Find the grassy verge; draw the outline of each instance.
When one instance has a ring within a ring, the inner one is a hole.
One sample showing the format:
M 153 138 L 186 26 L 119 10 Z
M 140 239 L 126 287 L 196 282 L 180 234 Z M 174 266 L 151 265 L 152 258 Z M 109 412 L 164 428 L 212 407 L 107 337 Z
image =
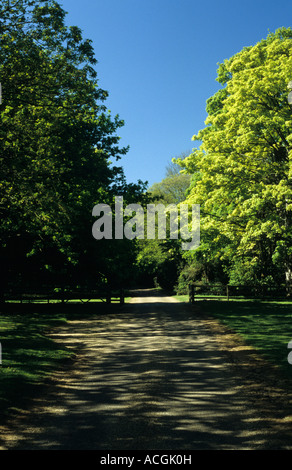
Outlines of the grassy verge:
M 30 397 L 34 395 L 39 385 L 55 370 L 66 360 L 70 358 L 72 354 L 63 347 L 55 343 L 50 339 L 46 333 L 50 328 L 64 324 L 67 319 L 59 313 L 51 312 L 51 315 L 24 312 L 26 313 L 22 314 L 0 313 L 0 339 L 1 347 L 0 382 L 0 413 L 3 415 L 8 414 L 11 409 L 16 408 L 23 408 L 29 401 Z
M 285 374 L 292 378 L 292 365 L 288 363 L 288 354 L 291 350 L 287 348 L 289 343 L 292 339 L 292 302 L 280 301 L 262 301 L 242 300 L 233 300 L 228 301 L 210 300 L 206 301 L 200 300 L 196 301 L 194 305 L 198 305 L 201 311 L 210 314 L 242 337 L 246 343 L 253 347 L 268 360 L 282 369 Z M 188 301 L 188 296 L 175 296 L 179 301 Z

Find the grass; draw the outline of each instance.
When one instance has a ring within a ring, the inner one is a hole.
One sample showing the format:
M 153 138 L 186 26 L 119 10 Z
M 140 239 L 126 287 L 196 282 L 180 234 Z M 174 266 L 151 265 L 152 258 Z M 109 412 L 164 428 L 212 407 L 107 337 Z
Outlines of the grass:
M 119 308 L 119 304 L 108 305 L 98 302 L 95 308 L 93 303 L 59 304 L 42 305 L 38 304 L 8 305 L 5 312 L 0 312 L 0 341 L 2 348 L 2 362 L 0 366 L 0 413 L 4 415 L 14 408 L 24 408 L 44 380 L 71 358 L 73 353 L 61 345 L 54 342 L 47 333 L 52 328 L 63 325 L 71 318 L 90 315 L 95 312 L 101 313 Z M 247 343 L 255 348 L 270 361 L 283 369 L 288 376 L 292 378 L 292 368 L 287 359 L 290 351 L 287 347 L 292 338 L 292 302 L 237 300 L 233 299 L 229 301 L 211 300 L 196 300 L 195 304 L 199 306 L 202 311 L 211 315 L 240 335 Z M 188 302 L 188 296 L 175 296 L 179 301 Z
M 21 313 L 13 314 L 9 313 L 0 313 L 0 339 L 2 354 L 0 368 L 0 411 L 2 415 L 7 414 L 11 408 L 23 408 L 30 398 L 35 392 L 38 386 L 43 383 L 45 379 L 65 361 L 71 357 L 72 353 L 67 350 L 50 339 L 46 333 L 51 328 L 66 323 L 66 318 L 59 313 L 52 312 L 50 315 L 35 313 Z
M 199 300 L 194 303 L 200 307 L 201 311 L 210 314 L 242 337 L 248 345 L 252 346 L 270 362 L 280 367 L 286 375 L 292 378 L 292 365 L 290 365 L 287 358 L 290 351 L 288 344 L 292 339 L 292 301 L 268 301 L 246 300 L 242 299 L 238 300 L 233 299 L 229 301 L 211 300 Z M 179 301 L 188 301 L 188 296 L 175 296 Z
M 59 302 L 44 303 L 40 302 L 32 303 L 20 302 L 7 303 L 0 313 L 0 353 L 0 415 L 7 417 L 12 409 L 24 409 L 34 395 L 39 392 L 39 388 L 43 385 L 45 380 L 74 356 L 73 352 L 50 338 L 48 332 L 53 328 L 64 325 L 71 319 L 91 317 L 95 313 L 100 314 L 119 311 L 120 305 L 118 299 L 112 299 L 113 303 L 107 304 L 101 301 L 91 302 L 70 302 L 63 304 Z M 125 297 L 126 304 L 130 297 Z

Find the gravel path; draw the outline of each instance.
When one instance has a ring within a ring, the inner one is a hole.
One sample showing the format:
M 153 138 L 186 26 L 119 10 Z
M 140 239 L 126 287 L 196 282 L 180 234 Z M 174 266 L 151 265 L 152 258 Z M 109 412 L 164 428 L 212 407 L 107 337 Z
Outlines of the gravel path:
M 266 364 L 254 356 L 253 352 L 238 343 L 233 334 L 228 335 L 214 320 L 202 316 L 191 306 L 176 302 L 172 297 L 159 297 L 150 291 L 142 291 L 118 313 L 95 316 L 90 319 L 72 321 L 65 327 L 54 332 L 54 340 L 64 343 L 78 353 L 74 365 L 58 373 L 44 395 L 36 401 L 34 407 L 1 428 L 0 450 L 215 450 L 292 449 L 291 434 L 292 426 L 290 412 L 291 398 L 287 390 L 284 395 L 279 383 L 271 383 Z M 267 382 L 260 380 L 264 373 Z

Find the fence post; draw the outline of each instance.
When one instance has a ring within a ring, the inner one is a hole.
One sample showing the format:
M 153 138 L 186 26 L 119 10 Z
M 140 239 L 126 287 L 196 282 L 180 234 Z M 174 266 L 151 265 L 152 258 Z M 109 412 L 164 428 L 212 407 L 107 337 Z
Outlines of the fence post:
M 229 286 L 227 285 L 226 287 L 227 301 L 229 301 Z
M 124 304 L 124 291 L 125 290 L 121 289 L 120 294 L 120 304 Z

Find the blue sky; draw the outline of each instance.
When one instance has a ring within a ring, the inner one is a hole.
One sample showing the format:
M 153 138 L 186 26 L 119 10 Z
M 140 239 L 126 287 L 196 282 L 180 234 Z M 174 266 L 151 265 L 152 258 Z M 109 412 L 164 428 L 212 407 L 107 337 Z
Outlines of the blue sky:
M 131 146 L 128 154 L 119 161 L 123 167 L 128 182 L 147 181 L 151 185 L 164 179 L 166 167 L 172 158 L 191 151 L 195 145 L 191 137 L 204 127 L 206 100 L 218 90 L 219 85 L 216 81 L 217 64 L 229 58 L 246 46 L 253 45 L 281 26 L 291 27 L 292 9 L 291 0 L 247 0 L 239 2 L 232 0 L 215 1 L 179 0 L 62 0 L 58 1 L 68 13 L 66 21 L 67 25 L 77 25 L 82 29 L 84 38 L 92 39 L 98 63 L 96 67 L 100 86 L 110 93 L 105 105 L 114 115 L 118 114 L 126 123 L 118 132 L 121 137 L 120 146 Z

